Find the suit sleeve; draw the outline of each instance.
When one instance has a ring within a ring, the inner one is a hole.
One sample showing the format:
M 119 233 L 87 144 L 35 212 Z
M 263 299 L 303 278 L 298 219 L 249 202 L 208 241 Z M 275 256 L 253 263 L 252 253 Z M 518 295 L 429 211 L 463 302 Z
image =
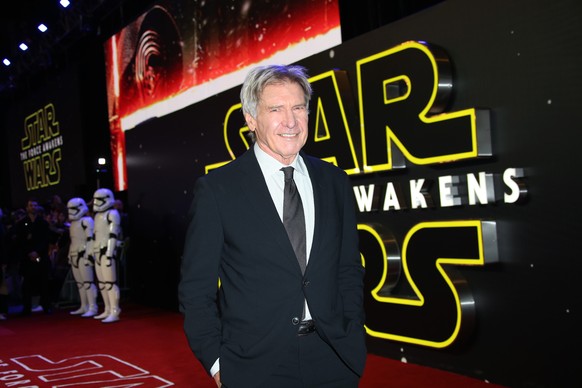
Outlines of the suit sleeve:
M 184 328 L 190 348 L 208 372 L 219 356 L 219 352 L 221 337 L 221 327 L 217 305 L 218 271 L 223 243 L 223 233 L 218 204 L 206 177 L 202 177 L 197 180 L 194 191 L 194 198 L 190 211 L 190 223 L 187 230 L 181 268 L 181 277 L 179 287 L 179 296 L 180 310 L 184 316 Z
M 342 242 L 339 272 L 339 284 L 340 290 L 344 304 L 344 314 L 347 319 L 359 325 L 363 325 L 365 319 L 363 305 L 363 284 L 364 268 L 360 256 L 355 205 L 353 194 L 347 175 L 344 175 L 343 186 L 343 199 L 344 207 L 343 211 Z

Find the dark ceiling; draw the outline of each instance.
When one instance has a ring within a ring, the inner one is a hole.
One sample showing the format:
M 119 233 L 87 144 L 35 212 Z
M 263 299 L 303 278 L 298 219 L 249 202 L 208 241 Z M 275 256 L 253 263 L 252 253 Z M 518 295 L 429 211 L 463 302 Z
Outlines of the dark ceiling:
M 71 4 L 66 9 L 61 7 L 58 0 L 18 0 L 9 7 L 10 11 L 0 12 L 0 61 L 7 57 L 11 62 L 11 66 L 7 67 L 0 62 L 0 94 L 5 94 L 22 87 L 66 64 L 69 59 L 101 43 L 123 26 L 131 21 L 152 4 L 153 0 L 71 0 Z M 44 33 L 38 31 L 37 26 L 42 22 L 50 29 Z M 30 47 L 24 53 L 18 47 L 22 41 Z

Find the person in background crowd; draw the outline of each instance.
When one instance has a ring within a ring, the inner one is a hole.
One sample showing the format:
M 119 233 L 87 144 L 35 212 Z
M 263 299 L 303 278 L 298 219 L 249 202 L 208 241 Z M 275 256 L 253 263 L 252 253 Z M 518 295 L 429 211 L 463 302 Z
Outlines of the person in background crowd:
M 366 357 L 363 300 L 363 283 L 364 269 L 360 258 L 355 206 L 349 178 L 341 169 L 301 151 L 308 136 L 308 104 L 311 97 L 311 87 L 303 68 L 298 66 L 266 66 L 256 68 L 248 74 L 241 91 L 242 111 L 255 142 L 248 151 L 228 164 L 197 179 L 185 243 L 179 289 L 180 309 L 184 316 L 184 329 L 192 350 L 219 387 L 236 388 L 357 387 L 364 368 Z M 300 221 L 288 226 L 291 209 Z M 299 192 L 302 201 L 291 201 Z
M 49 227 L 51 232 L 51 236 L 49 248 L 49 256 L 51 263 L 50 281 L 49 285 L 51 296 L 51 300 L 54 302 L 59 300 L 61 290 L 69 270 L 68 255 L 70 242 L 69 229 L 70 225 L 67 219 L 66 207 L 63 211 L 60 206 L 51 212 Z
M 6 265 L 5 284 L 7 285 L 9 295 L 8 297 L 9 307 L 11 303 L 20 304 L 22 299 L 21 288 L 20 259 L 17 244 L 16 226 L 20 221 L 26 217 L 26 211 L 21 207 L 10 212 L 10 216 L 6 225 L 5 249 L 6 255 Z
M 4 320 L 7 319 L 8 313 L 8 298 L 9 294 L 8 285 L 8 275 L 7 271 L 8 265 L 8 260 L 6 248 L 6 231 L 3 211 L 0 207 L 0 320 Z
M 22 277 L 22 291 L 23 307 L 22 314 L 27 315 L 31 313 L 32 305 L 32 297 L 36 295 L 40 296 L 40 305 L 45 313 L 52 313 L 52 306 L 50 298 L 49 281 L 51 262 L 49 256 L 49 252 L 50 232 L 49 225 L 42 215 L 42 211 L 37 201 L 31 198 L 27 203 L 26 210 L 27 215 L 14 226 L 15 240 L 16 247 L 20 260 L 20 273 Z
M 51 218 L 56 219 L 57 218 L 59 213 L 65 213 L 66 215 L 66 206 L 63 202 L 60 196 L 55 194 L 56 195 L 51 196 L 50 200 L 46 203 L 45 207 L 46 211 L 50 214 Z

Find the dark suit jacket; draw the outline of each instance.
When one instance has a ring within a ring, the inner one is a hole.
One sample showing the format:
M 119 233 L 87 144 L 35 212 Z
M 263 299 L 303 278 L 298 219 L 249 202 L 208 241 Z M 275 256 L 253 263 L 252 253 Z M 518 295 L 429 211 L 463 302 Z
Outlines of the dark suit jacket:
M 216 359 L 220 356 L 221 378 L 226 386 L 251 387 L 260 383 L 274 367 L 283 348 L 297 337 L 297 318 L 301 317 L 304 299 L 306 299 L 320 336 L 333 347 L 348 366 L 358 375 L 362 374 L 366 356 L 363 303 L 363 268 L 359 252 L 353 195 L 348 177 L 341 169 L 321 160 L 301 154 L 308 168 L 314 192 L 315 224 L 313 243 L 307 268 L 303 277 L 284 227 L 274 205 L 252 147 L 249 151 L 227 165 L 200 178 L 196 182 L 189 226 L 186 236 L 179 290 L 180 308 L 185 317 L 184 328 L 191 348 L 208 372 Z

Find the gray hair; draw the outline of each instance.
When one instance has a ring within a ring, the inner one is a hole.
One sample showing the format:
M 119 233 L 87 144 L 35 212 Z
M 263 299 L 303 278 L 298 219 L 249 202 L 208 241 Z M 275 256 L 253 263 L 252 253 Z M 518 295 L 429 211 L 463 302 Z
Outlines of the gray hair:
M 304 67 L 296 65 L 268 65 L 256 67 L 247 74 L 241 89 L 240 96 L 243 114 L 247 113 L 256 118 L 257 107 L 263 91 L 266 86 L 286 82 L 296 83 L 303 89 L 306 105 L 308 105 L 312 94 L 312 89 L 310 84 Z

